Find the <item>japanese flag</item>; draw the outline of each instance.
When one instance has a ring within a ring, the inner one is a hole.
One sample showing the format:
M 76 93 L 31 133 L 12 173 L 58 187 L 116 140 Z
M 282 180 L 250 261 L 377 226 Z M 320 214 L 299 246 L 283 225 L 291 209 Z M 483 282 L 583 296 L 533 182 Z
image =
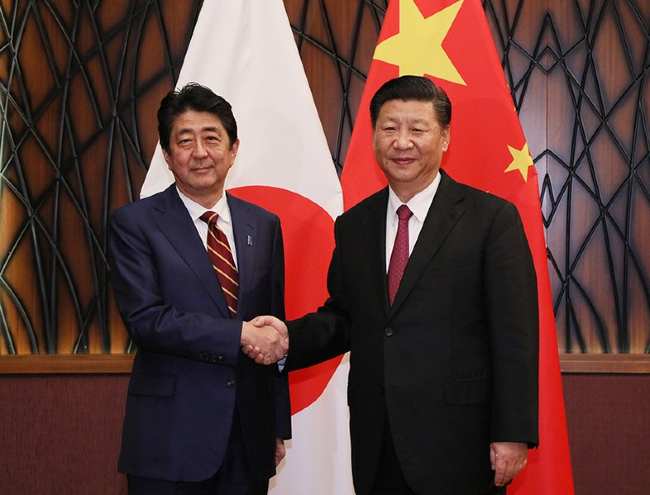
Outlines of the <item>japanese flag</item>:
M 342 211 L 342 192 L 285 11 L 281 0 L 214 0 L 203 4 L 176 87 L 195 81 L 206 86 L 230 101 L 238 125 L 240 146 L 236 161 L 227 178 L 226 187 L 233 194 L 275 212 L 281 219 L 285 245 L 287 318 L 292 319 L 316 309 L 326 298 L 326 274 L 333 247 L 333 221 Z M 290 374 L 293 439 L 287 443 L 287 455 L 271 482 L 270 493 L 278 495 L 353 495 L 350 467 L 350 449 L 346 395 L 348 361 L 339 357 L 317 366 Z M 141 198 L 161 191 L 174 181 L 157 146 L 141 192 Z

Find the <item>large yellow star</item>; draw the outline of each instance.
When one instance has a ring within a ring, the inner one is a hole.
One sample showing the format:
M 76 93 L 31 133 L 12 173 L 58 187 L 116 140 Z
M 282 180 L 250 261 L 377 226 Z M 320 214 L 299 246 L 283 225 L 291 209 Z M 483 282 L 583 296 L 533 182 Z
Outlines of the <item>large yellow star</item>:
M 534 163 L 529 151 L 527 142 L 525 143 L 521 150 L 514 147 L 508 146 L 509 151 L 513 159 L 506 169 L 504 173 L 515 171 L 519 171 L 525 183 L 527 180 L 529 167 L 534 166 Z
M 425 74 L 462 85 L 467 85 L 447 54 L 442 47 L 442 43 L 447 35 L 462 5 L 463 0 L 458 1 L 426 18 L 423 17 L 414 0 L 399 0 L 399 33 L 381 42 L 376 48 L 373 58 L 395 65 L 399 65 L 399 75 L 413 75 L 424 76 Z

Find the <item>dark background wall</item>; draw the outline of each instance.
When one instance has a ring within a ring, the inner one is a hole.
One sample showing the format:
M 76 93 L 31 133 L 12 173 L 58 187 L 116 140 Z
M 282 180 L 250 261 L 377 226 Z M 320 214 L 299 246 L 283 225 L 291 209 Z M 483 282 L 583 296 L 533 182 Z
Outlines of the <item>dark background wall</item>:
M 126 493 L 125 478 L 117 473 L 116 467 L 128 376 L 124 375 L 96 375 L 84 376 L 64 375 L 30 376 L 4 375 L 0 380 L 0 493 L 15 495 L 114 495 Z M 650 381 L 646 375 L 602 375 L 573 374 L 563 376 L 571 451 L 577 495 L 648 495 L 650 488 L 650 456 L 648 452 L 648 419 L 650 415 Z
M 38 354 L 122 353 L 130 349 L 128 337 L 118 318 L 107 281 L 105 225 L 111 210 L 136 197 L 157 139 L 153 122 L 160 97 L 174 85 L 202 0 L 34 1 L 5 0 L 0 3 L 0 109 L 3 119 L 0 185 L 0 354 L 35 355 L 33 362 L 0 360 L 2 372 L 42 365 Z M 558 341 L 565 369 L 577 361 L 598 370 L 625 369 L 631 355 L 635 356 L 634 370 L 649 371 L 650 317 L 650 173 L 649 138 L 650 2 L 643 0 L 485 0 L 484 5 L 539 175 L 558 328 Z M 7 374 L 0 377 L 0 493 L 23 494 L 76 493 L 83 494 L 124 493 L 124 481 L 115 471 L 127 377 L 120 375 Z M 650 466 L 647 446 L 650 388 L 649 375 L 570 374 L 563 376 L 577 494 L 650 494 Z M 284 0 L 336 168 L 342 167 L 361 92 L 387 2 L 383 0 Z M 49 361 L 42 369 L 61 370 L 62 361 Z M 117 369 L 99 364 L 96 371 Z
M 570 374 L 564 376 L 563 382 L 572 460 L 577 495 L 640 495 L 650 493 L 650 457 L 648 447 L 650 408 L 650 381 L 647 375 L 604 375 Z

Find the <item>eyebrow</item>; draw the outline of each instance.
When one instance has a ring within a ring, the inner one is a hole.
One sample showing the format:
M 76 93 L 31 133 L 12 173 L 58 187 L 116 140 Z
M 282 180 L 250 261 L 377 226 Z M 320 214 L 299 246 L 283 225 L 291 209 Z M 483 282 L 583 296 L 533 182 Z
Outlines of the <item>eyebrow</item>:
M 407 123 L 410 124 L 425 124 L 430 125 L 430 122 L 426 119 L 418 119 L 408 120 L 407 118 Z M 385 120 L 385 122 L 401 122 L 401 119 L 400 119 L 388 116 Z
M 182 128 L 177 131 L 177 134 L 190 133 L 197 131 L 200 132 L 213 132 L 218 133 L 222 132 L 220 128 L 212 126 L 208 127 L 204 127 L 199 129 L 187 128 Z

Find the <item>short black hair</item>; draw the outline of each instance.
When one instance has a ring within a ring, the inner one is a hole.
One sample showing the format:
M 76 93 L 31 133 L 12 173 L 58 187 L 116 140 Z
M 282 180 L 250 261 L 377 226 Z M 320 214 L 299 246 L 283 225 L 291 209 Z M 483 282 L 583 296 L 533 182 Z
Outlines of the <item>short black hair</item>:
M 370 111 L 372 127 L 375 128 L 378 116 L 382 106 L 387 102 L 392 100 L 415 101 L 428 101 L 432 102 L 438 123 L 443 127 L 448 127 L 451 121 L 452 107 L 451 102 L 443 89 L 437 86 L 429 79 L 425 77 L 409 75 L 399 77 L 389 80 L 382 85 L 372 98 L 370 105 Z
M 158 113 L 158 129 L 160 144 L 163 150 L 169 152 L 170 136 L 172 127 L 175 119 L 181 114 L 188 110 L 192 110 L 200 112 L 208 112 L 216 116 L 221 122 L 230 140 L 230 147 L 237 139 L 237 125 L 230 103 L 205 86 L 193 82 L 188 84 L 179 90 L 172 90 L 162 99 Z

